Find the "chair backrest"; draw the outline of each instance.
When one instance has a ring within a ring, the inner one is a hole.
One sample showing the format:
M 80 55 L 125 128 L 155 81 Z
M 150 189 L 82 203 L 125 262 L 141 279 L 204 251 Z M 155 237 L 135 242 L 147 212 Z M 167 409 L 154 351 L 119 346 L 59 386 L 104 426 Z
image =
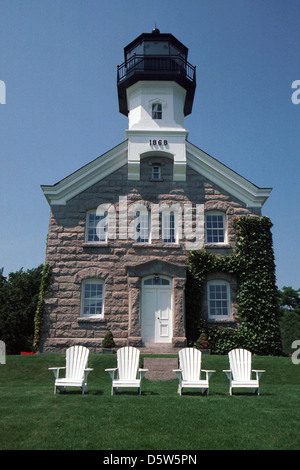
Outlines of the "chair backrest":
M 233 376 L 233 380 L 243 381 L 244 380 L 251 380 L 251 352 L 244 349 L 234 349 L 229 352 L 229 356 L 230 368 L 232 372 Z
M 139 362 L 140 352 L 137 348 L 129 346 L 130 347 L 126 347 L 120 348 L 117 352 L 117 361 L 118 373 L 119 379 L 128 380 L 133 380 L 137 378 L 137 374 L 139 366 Z
M 192 348 L 185 348 L 181 350 L 180 349 L 179 353 L 179 360 L 180 368 L 182 371 L 183 380 L 200 380 L 201 362 L 201 353 L 198 349 Z
M 80 379 L 84 377 L 84 370 L 87 366 L 88 361 L 89 351 L 86 347 L 82 346 L 74 346 L 66 349 L 66 378 L 75 378 Z

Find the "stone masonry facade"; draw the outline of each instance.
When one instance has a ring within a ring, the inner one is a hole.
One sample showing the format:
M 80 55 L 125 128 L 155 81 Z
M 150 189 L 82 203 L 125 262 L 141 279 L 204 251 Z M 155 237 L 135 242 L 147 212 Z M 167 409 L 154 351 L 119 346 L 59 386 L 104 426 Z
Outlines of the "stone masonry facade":
M 127 165 L 111 174 L 62 205 L 52 205 L 48 236 L 47 259 L 52 269 L 51 292 L 45 297 L 44 322 L 41 334 L 40 352 L 64 352 L 66 348 L 76 344 L 80 344 L 90 348 L 91 352 L 100 352 L 102 340 L 109 329 L 112 333 L 117 347 L 128 345 L 142 346 L 140 318 L 141 300 L 141 281 L 143 277 L 158 273 L 172 279 L 173 305 L 173 346 L 186 346 L 185 317 L 189 313 L 185 311 L 184 289 L 186 278 L 186 259 L 185 238 L 180 239 L 178 244 L 164 244 L 161 239 L 155 240 L 148 244 L 138 243 L 131 239 L 109 239 L 106 244 L 94 245 L 85 241 L 86 218 L 87 211 L 94 209 L 103 203 L 114 204 L 118 214 L 119 196 L 127 196 L 128 207 L 134 203 L 142 203 L 149 208 L 151 204 L 204 204 L 204 211 L 216 210 L 226 213 L 227 229 L 227 244 L 221 247 L 206 245 L 206 249 L 217 255 L 226 255 L 232 253 L 235 243 L 232 221 L 236 216 L 249 214 L 260 215 L 260 209 L 249 208 L 187 166 L 186 182 L 173 182 L 173 159 L 152 156 L 141 159 L 141 174 L 140 181 L 129 181 Z M 105 283 L 104 318 L 84 318 L 80 316 L 81 306 L 81 283 L 86 279 L 99 278 Z M 154 162 L 161 165 L 161 181 L 151 181 L 151 169 Z M 237 287 L 235 279 L 229 279 L 232 291 L 233 312 Z M 206 309 L 204 301 L 203 310 L 204 317 Z

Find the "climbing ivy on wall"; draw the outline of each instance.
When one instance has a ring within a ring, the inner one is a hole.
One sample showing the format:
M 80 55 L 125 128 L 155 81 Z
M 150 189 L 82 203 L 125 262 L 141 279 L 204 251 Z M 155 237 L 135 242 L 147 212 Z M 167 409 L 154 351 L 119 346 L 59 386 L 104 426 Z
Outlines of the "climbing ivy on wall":
M 49 292 L 49 288 L 51 271 L 50 265 L 46 262 L 43 268 L 42 276 L 40 288 L 36 311 L 34 319 L 34 328 L 33 349 L 35 353 L 38 349 L 40 341 L 40 331 L 42 326 L 43 320 L 44 296 Z
M 218 257 L 203 250 L 189 252 L 187 262 L 189 266 L 186 289 L 187 332 L 188 340 L 194 342 L 201 332 L 205 332 L 213 353 L 218 354 L 226 354 L 231 348 L 242 347 L 249 349 L 253 354 L 268 355 L 276 355 L 281 354 L 281 341 L 278 317 L 278 303 L 271 229 L 272 223 L 268 217 L 240 216 L 233 221 L 233 227 L 236 233 L 236 247 L 234 253 L 228 256 Z M 237 301 L 239 328 L 208 326 L 201 316 L 201 309 L 203 297 L 203 285 L 207 275 L 215 272 L 221 272 L 230 274 L 236 277 L 238 284 Z

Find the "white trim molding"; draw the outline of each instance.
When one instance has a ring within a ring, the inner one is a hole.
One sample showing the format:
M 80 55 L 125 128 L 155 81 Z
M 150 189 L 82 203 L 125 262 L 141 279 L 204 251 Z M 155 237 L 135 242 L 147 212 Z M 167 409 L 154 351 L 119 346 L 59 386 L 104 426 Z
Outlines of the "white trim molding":
M 187 165 L 191 168 L 211 181 L 239 200 L 245 203 L 247 207 L 254 207 L 261 208 L 268 198 L 273 188 L 260 188 L 244 178 L 229 168 L 194 145 L 189 142 L 186 142 Z
M 128 180 L 139 180 L 140 157 L 144 155 L 157 155 L 169 157 L 173 157 L 174 167 L 174 181 L 186 181 L 186 165 L 223 189 L 248 207 L 255 208 L 261 208 L 268 198 L 272 190 L 271 188 L 260 188 L 255 185 L 186 140 L 187 131 L 169 130 L 164 132 L 168 140 L 168 148 L 163 151 L 156 149 L 150 149 L 145 145 L 149 145 L 148 140 L 149 133 L 145 131 L 127 131 L 129 139 L 123 142 L 65 178 L 54 185 L 42 185 L 41 187 L 47 200 L 50 205 L 65 205 L 72 198 L 122 167 L 128 163 Z M 133 137 L 138 135 L 141 140 L 133 143 Z M 161 135 L 162 131 L 156 131 L 152 133 L 156 137 Z M 135 151 L 131 147 L 132 143 Z
M 120 144 L 81 168 L 54 185 L 42 185 L 41 187 L 47 200 L 50 205 L 66 205 L 67 201 L 74 197 L 86 189 L 90 187 L 123 166 L 127 164 L 127 152 L 128 144 L 126 140 Z

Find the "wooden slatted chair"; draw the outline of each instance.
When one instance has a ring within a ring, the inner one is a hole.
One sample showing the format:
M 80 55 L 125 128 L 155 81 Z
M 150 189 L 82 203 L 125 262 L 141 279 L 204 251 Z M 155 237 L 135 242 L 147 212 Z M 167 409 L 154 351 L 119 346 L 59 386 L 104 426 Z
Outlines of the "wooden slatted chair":
M 93 369 L 87 367 L 88 361 L 89 351 L 86 347 L 80 346 L 73 346 L 66 350 L 66 367 L 54 367 L 48 369 L 53 371 L 55 379 L 54 389 L 54 393 L 56 393 L 56 390 L 65 391 L 66 387 L 80 387 L 82 390 L 82 394 L 88 392 L 87 385 L 87 377 L 89 372 L 93 371 Z M 65 369 L 65 378 L 59 378 L 59 373 L 61 369 Z
M 202 355 L 200 351 L 194 348 L 184 348 L 178 352 L 179 358 L 179 369 L 174 370 L 177 376 L 179 381 L 178 392 L 181 396 L 183 388 L 199 389 L 203 393 L 206 389 L 206 394 L 209 395 L 209 383 L 210 375 L 216 371 L 212 370 L 205 370 L 201 369 L 201 359 Z M 201 379 L 201 372 L 205 373 L 207 378 Z
M 140 369 L 139 366 L 140 351 L 136 348 L 130 346 L 121 348 L 117 352 L 117 368 L 109 369 L 105 369 L 109 374 L 112 381 L 111 396 L 116 388 L 117 392 L 119 388 L 138 388 L 138 393 L 141 394 L 141 381 L 144 375 L 149 369 Z M 115 379 L 115 374 L 117 371 L 117 376 Z
M 259 396 L 259 380 L 262 373 L 266 371 L 262 370 L 252 370 L 252 355 L 248 350 L 242 349 L 236 348 L 238 349 L 231 350 L 228 355 L 229 356 L 230 370 L 224 370 L 229 380 L 229 392 L 231 396 L 233 392 L 233 388 L 250 388 L 254 392 L 256 391 Z M 256 373 L 256 378 L 254 379 L 251 378 L 252 372 Z

